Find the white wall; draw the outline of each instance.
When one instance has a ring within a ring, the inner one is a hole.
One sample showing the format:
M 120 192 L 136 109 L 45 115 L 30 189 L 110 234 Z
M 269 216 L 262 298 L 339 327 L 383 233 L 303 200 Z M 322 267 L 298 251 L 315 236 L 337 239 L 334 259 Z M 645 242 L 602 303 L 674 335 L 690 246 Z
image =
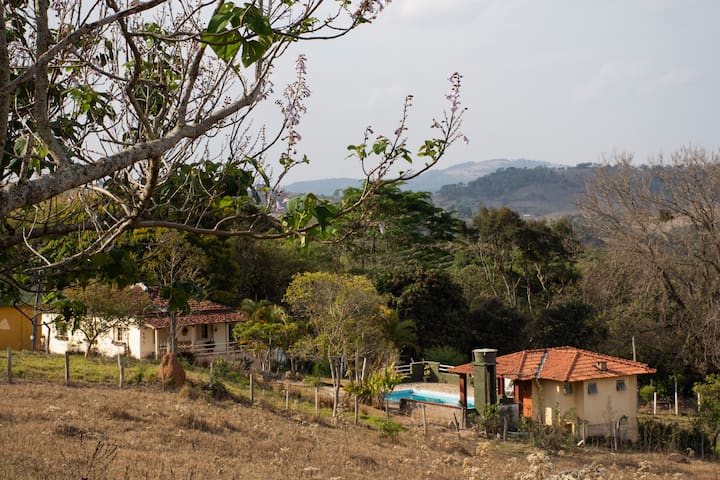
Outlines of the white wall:
M 87 343 L 82 333 L 78 331 L 73 333 L 68 329 L 67 336 L 67 340 L 62 340 L 57 338 L 57 330 L 54 323 L 57 314 L 52 313 L 48 314 L 43 314 L 42 319 L 44 323 L 51 323 L 51 331 L 49 349 L 51 353 L 63 354 L 67 351 L 85 353 L 87 349 Z M 115 356 L 119 353 L 125 354 L 125 346 L 121 345 L 115 345 L 113 342 L 113 330 L 99 336 L 96 342 L 95 348 L 98 353 L 105 356 Z M 138 356 L 133 353 L 140 351 L 140 334 L 137 327 L 130 327 L 129 332 L 128 344 L 131 356 Z

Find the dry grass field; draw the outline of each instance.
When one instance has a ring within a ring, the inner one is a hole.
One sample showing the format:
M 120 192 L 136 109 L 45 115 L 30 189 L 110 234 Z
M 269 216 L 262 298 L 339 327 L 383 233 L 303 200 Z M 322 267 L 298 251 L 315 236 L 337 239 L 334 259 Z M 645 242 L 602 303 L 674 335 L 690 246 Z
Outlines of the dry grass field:
M 359 425 L 354 425 L 352 411 L 333 421 L 322 397 L 320 410 L 315 414 L 313 388 L 301 382 L 258 382 L 251 405 L 247 376 L 230 375 L 226 382 L 228 395 L 210 395 L 208 369 L 188 365 L 188 384 L 179 391 L 163 391 L 157 379 L 157 363 L 128 361 L 125 389 L 117 388 L 117 362 L 112 359 L 72 357 L 71 386 L 63 386 L 62 357 L 20 351 L 13 361 L 14 381 L 9 385 L 5 378 L 0 379 L 0 480 L 27 479 L 153 479 L 172 480 L 209 479 L 455 479 L 474 480 L 500 479 L 521 480 L 552 479 L 670 479 L 691 478 L 720 480 L 720 463 L 674 454 L 651 454 L 619 452 L 593 448 L 578 448 L 552 454 L 535 451 L 529 444 L 516 441 L 487 441 L 474 430 L 455 431 L 447 425 L 430 425 L 426 436 L 421 421 L 394 414 L 391 426 L 402 425 L 401 431 L 385 429 L 385 412 L 362 406 Z M 0 356 L 0 372 L 8 365 Z
M 120 389 L 95 385 L 70 386 L 28 381 L 11 384 L 0 384 L 0 479 L 282 479 L 528 479 L 555 478 L 558 472 L 579 470 L 585 474 L 568 478 L 616 479 L 695 478 L 720 479 L 720 466 L 716 463 L 685 458 L 678 455 L 611 453 L 605 450 L 581 449 L 561 455 L 536 454 L 523 443 L 480 440 L 472 430 L 459 434 L 437 426 L 425 437 L 420 426 L 410 425 L 395 438 L 382 437 L 376 427 L 353 425 L 351 417 L 333 424 L 328 418 L 259 401 L 254 406 L 239 398 L 215 401 L 196 386 L 177 392 L 163 391 L 156 386 Z

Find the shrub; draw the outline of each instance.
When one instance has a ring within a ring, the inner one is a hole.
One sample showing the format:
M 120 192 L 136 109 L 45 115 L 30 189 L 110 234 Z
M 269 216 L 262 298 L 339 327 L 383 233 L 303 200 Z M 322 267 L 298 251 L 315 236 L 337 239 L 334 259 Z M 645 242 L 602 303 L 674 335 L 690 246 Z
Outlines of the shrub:
M 491 404 L 487 403 L 482 405 L 480 413 L 478 417 L 478 423 L 485 432 L 488 438 L 493 434 L 497 433 L 500 425 L 500 411 L 499 404 Z
M 146 366 L 148 365 L 138 365 L 133 376 L 131 380 L 138 385 L 142 383 L 145 377 L 146 372 L 148 367 Z
M 640 417 L 639 424 L 640 444 L 645 450 L 654 451 L 686 451 L 691 450 L 697 452 L 712 452 L 712 438 L 703 434 L 702 428 L 695 422 L 691 424 L 676 422 L 666 422 L 652 418 L 648 418 Z
M 397 441 L 400 432 L 403 428 L 401 425 L 390 420 L 385 420 L 380 423 L 380 435 L 381 437 L 390 439 L 394 441 Z
M 568 444 L 572 434 L 560 425 L 545 425 L 524 416 L 521 420 L 520 430 L 528 433 L 532 442 L 535 447 L 550 451 L 558 451 Z
M 650 402 L 653 398 L 653 394 L 655 393 L 656 389 L 654 385 L 645 385 L 639 388 L 639 397 L 641 401 L 646 404 Z

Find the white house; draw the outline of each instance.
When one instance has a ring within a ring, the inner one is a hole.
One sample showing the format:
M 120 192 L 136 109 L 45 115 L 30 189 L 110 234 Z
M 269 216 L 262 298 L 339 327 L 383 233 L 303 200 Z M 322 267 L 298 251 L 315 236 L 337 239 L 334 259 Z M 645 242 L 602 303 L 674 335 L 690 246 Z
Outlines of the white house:
M 177 316 L 177 339 L 178 351 L 189 351 L 196 355 L 233 355 L 239 351 L 231 331 L 235 324 L 247 320 L 245 314 L 214 302 L 189 300 L 190 314 Z M 149 290 L 148 294 L 156 308 L 154 312 L 145 315 L 141 326 L 117 327 L 99 337 L 95 349 L 102 355 L 113 356 L 120 353 L 137 358 L 159 358 L 167 349 L 170 316 L 167 312 L 167 301 L 159 297 L 156 290 Z M 61 327 L 59 331 L 56 324 L 52 324 L 50 338 L 49 351 L 53 353 L 64 353 L 68 351 L 85 351 L 87 346 L 82 335 L 78 331 L 73 334 Z M 42 321 L 52 323 L 57 313 L 45 313 Z

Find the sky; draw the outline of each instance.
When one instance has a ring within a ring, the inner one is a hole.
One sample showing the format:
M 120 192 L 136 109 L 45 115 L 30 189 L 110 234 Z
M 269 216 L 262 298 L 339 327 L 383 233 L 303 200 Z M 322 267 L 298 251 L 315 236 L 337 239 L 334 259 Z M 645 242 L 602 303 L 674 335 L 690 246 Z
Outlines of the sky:
M 415 95 L 408 137 L 413 150 L 434 131 L 428 128 L 447 106 L 448 78 L 454 71 L 463 74 L 461 103 L 467 110 L 462 130 L 471 142 L 455 144 L 437 168 L 496 158 L 524 158 L 570 165 L 586 162 L 604 162 L 619 153 L 632 153 L 638 163 L 689 146 L 717 150 L 720 145 L 720 27 L 720 0 L 393 0 L 374 23 L 361 27 L 343 39 L 302 44 L 297 52 L 307 54 L 308 81 L 312 94 L 307 103 L 308 111 L 298 128 L 303 138 L 298 151 L 309 156 L 311 163 L 296 168 L 284 183 L 322 178 L 362 176 L 357 160 L 347 158 L 347 145 L 361 142 L 366 126 L 390 136 L 398 124 L 405 95 Z M 293 70 L 290 64 L 277 66 L 276 91 Z

